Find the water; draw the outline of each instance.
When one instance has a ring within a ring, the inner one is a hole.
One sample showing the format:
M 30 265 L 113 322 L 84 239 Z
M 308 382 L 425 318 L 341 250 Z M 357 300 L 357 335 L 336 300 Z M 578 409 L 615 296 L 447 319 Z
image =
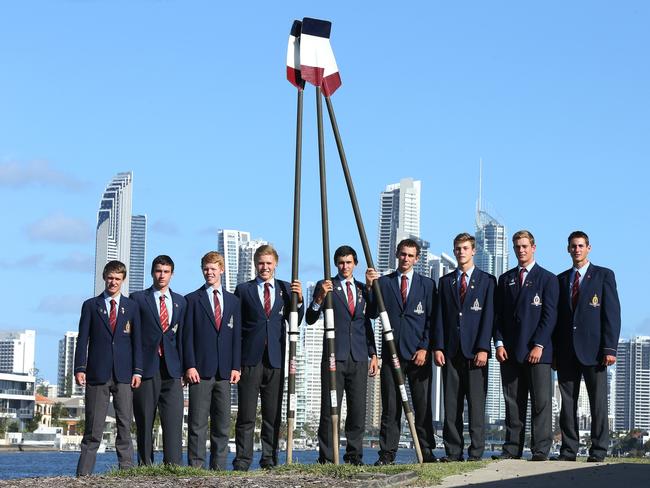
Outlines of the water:
M 0 453 L 0 479 L 6 479 L 30 477 L 74 476 L 79 456 L 79 452 L 14 452 Z M 117 466 L 117 459 L 115 451 L 98 454 L 94 474 L 103 473 Z M 297 463 L 311 464 L 316 462 L 318 457 L 318 451 L 293 451 L 293 461 Z M 398 449 L 396 460 L 397 464 L 406 464 L 415 462 L 416 456 L 414 449 Z M 378 457 L 376 449 L 364 449 L 364 462 L 369 463 L 374 463 Z M 251 469 L 258 469 L 260 452 L 255 452 Z M 282 450 L 279 454 L 279 463 L 284 464 L 287 455 Z M 154 454 L 156 463 L 162 462 L 162 452 L 158 452 Z M 434 451 L 436 456 L 444 456 L 444 450 L 438 449 Z M 229 453 L 228 464 L 230 467 L 235 453 Z M 486 457 L 490 454 L 486 452 Z

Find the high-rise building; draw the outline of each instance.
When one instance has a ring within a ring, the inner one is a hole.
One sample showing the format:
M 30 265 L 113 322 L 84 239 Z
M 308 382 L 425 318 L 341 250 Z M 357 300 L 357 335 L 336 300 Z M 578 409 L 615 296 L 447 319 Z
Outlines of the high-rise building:
M 74 358 L 78 333 L 79 332 L 69 331 L 59 341 L 58 370 L 57 386 L 58 388 L 57 395 L 63 397 L 84 396 L 84 388 L 76 384 L 74 377 Z
M 131 242 L 132 202 L 132 180 L 133 176 L 131 172 L 123 172 L 116 175 L 108 184 L 102 196 L 97 218 L 95 268 L 95 295 L 99 295 L 106 288 L 102 275 L 105 264 L 112 260 L 120 260 L 127 268 L 127 275 L 122 288 L 123 293 L 127 293 L 129 289 L 129 278 Z
M 145 286 L 146 268 L 146 229 L 147 219 L 146 215 L 133 215 L 131 223 L 130 267 L 128 268 L 129 282 L 129 294 L 144 290 Z
M 225 267 L 222 279 L 222 283 L 228 292 L 234 292 L 238 282 L 239 262 L 239 254 L 240 246 L 250 240 L 250 232 L 226 229 L 218 229 L 218 252 L 224 257 Z
M 428 258 L 430 273 L 430 277 L 437 283 L 442 276 L 454 270 L 457 266 L 457 261 L 452 257 L 442 252 L 440 256 L 434 255 L 429 253 Z
M 508 255 L 509 243 L 506 227 L 496 219 L 483 209 L 482 194 L 482 162 L 481 160 L 479 175 L 479 194 L 477 203 L 476 224 L 476 254 L 474 260 L 477 267 L 484 271 L 493 275 L 497 278 L 506 271 L 508 270 Z
M 620 340 L 618 346 L 615 379 L 615 431 L 628 431 L 632 429 L 641 429 L 646 430 L 650 429 L 650 336 L 638 336 L 629 340 Z
M 421 182 L 408 177 L 397 183 L 388 185 L 380 195 L 380 210 L 378 232 L 378 247 L 376 267 L 381 274 L 396 269 L 396 260 L 395 255 L 396 245 L 403 239 L 415 236 L 420 236 L 420 204 Z
M 35 366 L 35 330 L 23 330 L 21 331 L 0 331 L 0 372 L 18 374 L 33 375 Z

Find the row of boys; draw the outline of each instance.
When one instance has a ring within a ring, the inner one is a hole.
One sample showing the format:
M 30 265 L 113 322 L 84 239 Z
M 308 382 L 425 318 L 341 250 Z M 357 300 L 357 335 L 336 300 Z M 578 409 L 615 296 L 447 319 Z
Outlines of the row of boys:
M 521 231 L 512 236 L 518 265 L 497 280 L 474 266 L 475 240 L 468 234 L 461 234 L 453 241 L 458 268 L 441 279 L 439 293 L 434 281 L 413 272 L 420 252 L 417 242 L 406 239 L 397 246 L 398 270 L 381 278 L 375 270 L 367 270 L 365 284 L 355 280 L 356 251 L 347 245 L 337 249 L 333 258 L 339 273 L 330 280 L 319 282 L 305 316 L 309 325 L 317 321 L 326 292 L 333 292 L 336 334 L 337 401 L 345 389 L 348 406 L 345 462 L 361 465 L 367 378 L 379 371 L 371 320 L 378 315 L 370 283 L 378 278 L 414 406 L 416 427 L 425 462 L 436 462 L 431 409 L 432 360 L 442 368 L 445 397 L 445 461 L 463 460 L 462 411 L 465 396 L 468 400 L 471 444 L 467 452 L 470 460 L 480 459 L 484 449 L 484 414 L 490 340 L 494 336 L 506 403 L 506 441 L 501 458 L 521 458 L 528 391 L 532 397 L 533 460 L 546 460 L 551 442 L 550 364 L 556 357 L 562 400 L 561 426 L 564 441 L 559 459 L 575 460 L 578 444 L 576 413 L 580 379 L 584 375 L 592 406 L 592 446 L 590 460 L 603 460 L 607 445 L 606 366 L 614 363 L 620 325 L 620 311 L 613 272 L 588 263 L 589 239 L 582 231 L 570 234 L 568 249 L 575 267 L 556 277 L 534 263 L 535 243 L 531 232 Z M 138 429 L 138 458 L 141 465 L 153 462 L 152 431 L 156 408 L 161 416 L 165 463 L 181 464 L 182 380 L 190 384 L 188 464 L 203 467 L 208 416 L 210 416 L 211 468 L 226 469 L 231 384 L 238 383 L 239 407 L 237 420 L 235 470 L 247 470 L 252 462 L 253 434 L 258 394 L 262 402 L 262 468 L 276 466 L 283 382 L 285 327 L 291 290 L 297 292 L 303 314 L 300 282 L 288 283 L 273 278 L 278 257 L 272 246 L 263 246 L 255 252 L 256 279 L 238 286 L 234 295 L 222 289 L 220 278 L 224 265 L 222 256 L 211 251 L 200 262 L 206 284 L 184 298 L 168 288 L 174 268 L 171 258 L 159 255 L 152 264 L 153 287 L 127 298 L 119 294 L 126 270 L 120 262 L 109 262 L 104 271 L 105 293 L 83 303 L 75 364 L 76 382 L 86 385 L 86 426 L 77 475 L 91 474 L 110 397 L 113 393 L 118 431 L 116 446 L 120 468 L 131 467 L 132 457 L 129 430 L 132 404 Z M 389 366 L 381 368 L 382 409 L 378 465 L 393 464 L 399 441 L 401 412 L 400 393 Z M 323 360 L 321 417 L 319 428 L 319 462 L 333 462 L 327 365 Z

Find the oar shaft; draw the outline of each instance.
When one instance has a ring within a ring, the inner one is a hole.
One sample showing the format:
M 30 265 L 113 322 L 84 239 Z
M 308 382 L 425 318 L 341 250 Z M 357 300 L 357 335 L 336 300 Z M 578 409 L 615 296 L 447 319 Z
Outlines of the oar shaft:
M 295 417 L 297 400 L 296 395 L 296 377 L 298 329 L 298 294 L 292 291 L 290 306 L 289 335 L 289 351 L 287 409 L 287 455 L 286 460 L 287 464 L 292 464 L 293 437 L 295 426 Z M 303 90 L 298 90 L 297 103 L 295 168 L 294 187 L 293 241 L 292 254 L 292 281 L 297 280 L 299 272 L 299 244 L 300 222 L 301 178 L 302 132 Z
M 339 437 L 338 432 L 339 422 L 338 403 L 336 385 L 335 327 L 331 292 L 326 294 L 324 302 L 324 319 L 327 354 L 326 358 L 328 371 L 329 385 L 330 410 L 332 426 L 332 442 L 334 463 L 339 465 Z M 318 129 L 319 171 L 320 181 L 321 215 L 323 246 L 323 258 L 324 280 L 331 279 L 329 240 L 326 171 L 324 143 L 321 88 L 316 86 L 317 121 Z

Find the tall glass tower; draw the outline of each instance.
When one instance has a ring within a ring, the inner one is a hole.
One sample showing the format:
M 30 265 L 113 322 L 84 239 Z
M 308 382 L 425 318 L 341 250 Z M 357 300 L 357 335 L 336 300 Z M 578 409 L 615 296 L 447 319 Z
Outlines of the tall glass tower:
M 132 215 L 131 234 L 130 263 L 130 267 L 128 271 L 129 277 L 129 294 L 145 289 L 146 265 L 146 229 L 147 219 L 146 215 Z
M 112 260 L 118 260 L 125 264 L 127 269 L 127 276 L 122 287 L 122 293 L 129 293 L 130 264 L 132 208 L 132 172 L 123 172 L 116 175 L 108 184 L 102 196 L 97 218 L 95 268 L 95 283 L 94 292 L 97 296 L 104 290 L 105 286 L 102 275 L 105 264 Z

